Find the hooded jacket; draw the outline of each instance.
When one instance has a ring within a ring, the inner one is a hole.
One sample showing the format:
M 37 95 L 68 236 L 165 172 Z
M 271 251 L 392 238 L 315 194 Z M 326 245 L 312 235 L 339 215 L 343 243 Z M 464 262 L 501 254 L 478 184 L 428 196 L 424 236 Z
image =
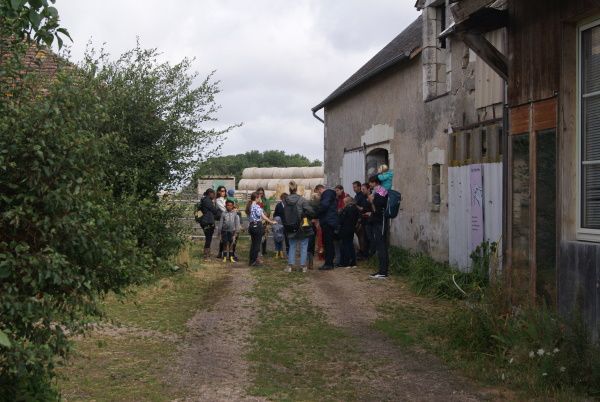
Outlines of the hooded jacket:
M 321 225 L 329 225 L 337 228 L 338 223 L 337 204 L 337 197 L 335 191 L 331 189 L 326 189 L 321 195 L 318 214 L 319 220 Z
M 314 211 L 312 206 L 306 199 L 301 196 L 297 194 L 291 194 L 285 199 L 285 204 L 291 206 L 296 206 L 300 219 L 307 218 L 310 220 L 314 215 Z M 310 236 L 314 234 L 314 232 L 311 225 L 304 227 L 301 221 L 301 229 L 294 233 L 288 233 L 288 238 L 292 239 L 296 239 L 300 240 L 306 237 Z

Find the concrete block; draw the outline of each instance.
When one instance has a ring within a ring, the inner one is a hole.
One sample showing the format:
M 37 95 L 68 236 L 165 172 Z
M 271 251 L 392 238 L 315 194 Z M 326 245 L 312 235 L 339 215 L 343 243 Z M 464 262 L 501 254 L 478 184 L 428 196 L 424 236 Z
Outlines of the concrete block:
M 426 100 L 431 98 L 437 96 L 437 85 L 435 81 L 428 81 L 430 82 L 425 81 L 424 83 L 423 81 L 423 99 Z
M 421 57 L 423 64 L 433 64 L 437 63 L 439 55 L 440 55 L 440 51 L 438 48 L 434 47 L 427 47 L 422 49 Z
M 432 82 L 437 81 L 437 64 L 424 64 L 423 67 L 423 81 L 426 82 Z

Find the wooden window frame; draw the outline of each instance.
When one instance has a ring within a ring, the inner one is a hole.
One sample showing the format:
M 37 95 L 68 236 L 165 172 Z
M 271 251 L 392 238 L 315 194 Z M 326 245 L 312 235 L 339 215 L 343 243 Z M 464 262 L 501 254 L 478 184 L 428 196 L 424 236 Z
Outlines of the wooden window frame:
M 576 127 L 577 169 L 576 180 L 577 184 L 576 197 L 576 220 L 577 224 L 576 235 L 577 240 L 593 242 L 600 242 L 600 230 L 585 228 L 582 225 L 583 221 L 582 212 L 582 169 L 583 165 L 582 160 L 582 91 L 582 61 L 583 53 L 581 48 L 582 44 L 582 36 L 583 32 L 595 27 L 600 26 L 600 17 L 597 17 L 593 20 L 580 24 L 577 28 L 576 55 L 576 72 L 577 78 L 576 99 Z

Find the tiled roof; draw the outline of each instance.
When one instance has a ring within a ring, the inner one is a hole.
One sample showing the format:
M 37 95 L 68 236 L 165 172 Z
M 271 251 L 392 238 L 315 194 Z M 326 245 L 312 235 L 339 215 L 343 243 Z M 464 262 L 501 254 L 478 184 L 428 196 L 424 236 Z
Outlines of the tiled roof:
M 312 109 L 314 113 L 330 103 L 389 68 L 405 60 L 409 59 L 412 52 L 422 46 L 422 19 L 420 15 L 416 20 L 372 58 L 323 101 Z

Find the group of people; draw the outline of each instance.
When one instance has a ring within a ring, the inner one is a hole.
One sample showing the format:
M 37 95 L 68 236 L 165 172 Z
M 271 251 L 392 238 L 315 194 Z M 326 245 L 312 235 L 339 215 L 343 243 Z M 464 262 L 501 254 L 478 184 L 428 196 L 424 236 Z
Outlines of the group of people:
M 260 266 L 267 247 L 266 224 L 271 225 L 277 258 L 284 258 L 284 248 L 287 254 L 287 272 L 291 272 L 296 264 L 297 250 L 299 254 L 299 265 L 302 272 L 312 269 L 316 251 L 322 249 L 324 261 L 319 270 L 329 270 L 339 267 L 351 268 L 356 267 L 357 261 L 378 255 L 378 271 L 372 274 L 372 278 L 387 278 L 389 265 L 388 252 L 389 220 L 385 213 L 388 202 L 388 192 L 391 188 L 393 173 L 383 164 L 377 174 L 369 178 L 367 183 L 353 182 L 354 198 L 345 192 L 343 186 L 337 185 L 333 190 L 321 185 L 316 185 L 314 197 L 309 200 L 298 194 L 298 186 L 293 180 L 289 184 L 289 193 L 282 194 L 272 217 L 269 202 L 262 187 L 251 195 L 245 209 L 248 220 L 248 232 L 251 238 L 249 265 L 253 267 Z M 201 212 L 196 216 L 205 234 L 204 257 L 211 257 L 211 243 L 215 232 L 220 233 L 219 258 L 233 262 L 237 261 L 236 242 L 241 229 L 241 215 L 232 189 L 228 191 L 222 186 L 215 191 L 208 189 L 196 209 Z M 357 254 L 354 244 L 355 235 L 358 239 L 359 249 Z

